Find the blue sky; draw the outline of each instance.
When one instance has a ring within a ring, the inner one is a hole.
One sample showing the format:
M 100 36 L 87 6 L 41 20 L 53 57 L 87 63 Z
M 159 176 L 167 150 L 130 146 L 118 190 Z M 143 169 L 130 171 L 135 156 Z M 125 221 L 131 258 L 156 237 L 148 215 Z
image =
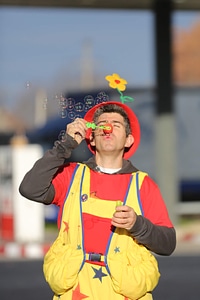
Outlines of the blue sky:
M 0 34 L 1 38 L 0 57 L 0 105 L 8 106 L 16 101 L 18 95 L 24 91 L 27 82 L 46 86 L 51 85 L 55 78 L 64 70 L 69 74 L 80 74 L 80 59 L 83 47 L 83 43 L 91 43 L 93 54 L 95 72 L 99 74 L 103 77 L 108 74 L 118 73 L 128 81 L 130 86 L 147 85 L 153 85 L 155 81 L 154 66 L 154 52 L 153 15 L 150 11 L 98 10 L 58 9 L 8 8 L 4 7 L 0 9 Z M 200 18 L 200 14 L 193 12 L 174 13 L 173 22 L 177 27 L 186 28 L 190 27 L 195 20 Z

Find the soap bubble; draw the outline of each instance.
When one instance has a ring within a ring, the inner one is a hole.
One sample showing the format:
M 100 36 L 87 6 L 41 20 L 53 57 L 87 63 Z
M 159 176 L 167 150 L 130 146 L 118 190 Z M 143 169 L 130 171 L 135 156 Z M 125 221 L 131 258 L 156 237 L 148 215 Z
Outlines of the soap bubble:
M 66 109 L 63 109 L 59 110 L 59 116 L 62 118 L 66 118 L 67 117 L 67 113 Z
M 55 100 L 58 100 L 59 96 L 57 94 L 54 96 Z
M 66 107 L 67 109 L 67 99 L 61 94 L 60 96 L 56 95 L 55 98 L 57 102 L 59 107 L 59 111 L 58 113 L 61 118 L 66 118 L 67 114 Z
M 87 107 L 92 107 L 94 105 L 95 101 L 93 96 L 89 95 L 88 95 L 84 97 L 84 102 Z
M 75 116 L 75 120 L 77 118 L 82 118 L 82 115 L 80 114 L 76 114 Z
M 58 139 L 59 141 L 64 142 L 66 141 L 66 131 L 65 130 L 61 130 L 59 134 Z
M 32 82 L 28 81 L 25 83 L 25 86 L 28 90 L 31 86 L 31 83 Z
M 109 96 L 104 92 L 99 92 L 96 97 L 95 100 L 97 105 L 98 104 L 104 102 L 110 101 L 109 100 Z
M 62 109 L 67 107 L 67 99 L 61 94 L 59 98 L 58 99 L 58 103 L 60 108 Z
M 84 109 L 84 104 L 81 102 L 79 102 L 74 105 L 74 110 L 78 112 L 82 112 Z
M 75 112 L 74 111 L 70 111 L 69 113 L 68 111 L 68 118 L 72 120 L 74 120 L 76 116 Z
M 67 98 L 67 107 L 68 111 L 74 109 L 75 101 L 73 98 Z
M 47 108 L 48 98 L 44 98 L 43 101 L 43 109 L 46 110 Z

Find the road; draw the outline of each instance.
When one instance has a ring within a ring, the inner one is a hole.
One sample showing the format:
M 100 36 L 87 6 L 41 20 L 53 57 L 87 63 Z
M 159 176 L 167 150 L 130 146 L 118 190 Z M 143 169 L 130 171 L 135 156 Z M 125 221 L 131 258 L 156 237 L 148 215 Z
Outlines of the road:
M 153 294 L 154 296 L 154 300 L 200 300 L 200 256 L 196 255 L 190 256 L 172 256 L 168 257 L 157 257 L 159 264 L 161 275 L 160 281 Z M 42 260 L 24 260 L 16 261 L 4 260 L 0 262 L 0 300 L 13 300 L 11 299 L 19 300 L 47 300 L 52 299 L 52 293 L 44 279 L 42 271 Z

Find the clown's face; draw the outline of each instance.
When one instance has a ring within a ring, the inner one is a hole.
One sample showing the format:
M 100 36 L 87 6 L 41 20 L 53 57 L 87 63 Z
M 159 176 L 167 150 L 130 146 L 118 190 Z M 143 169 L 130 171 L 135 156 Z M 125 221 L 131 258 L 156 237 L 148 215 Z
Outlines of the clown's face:
M 112 112 L 110 113 L 104 113 L 99 116 L 97 123 L 98 126 L 106 125 L 107 123 L 111 124 L 113 129 L 112 132 L 106 133 L 103 129 L 99 128 L 95 129 L 95 130 L 92 137 L 91 138 L 91 146 L 95 147 L 96 151 L 96 155 L 98 153 L 109 155 L 110 154 L 117 154 L 121 153 L 123 157 L 124 148 L 129 147 L 133 144 L 134 140 L 132 135 L 128 135 L 128 138 L 126 135 L 125 125 L 123 117 L 118 113 Z

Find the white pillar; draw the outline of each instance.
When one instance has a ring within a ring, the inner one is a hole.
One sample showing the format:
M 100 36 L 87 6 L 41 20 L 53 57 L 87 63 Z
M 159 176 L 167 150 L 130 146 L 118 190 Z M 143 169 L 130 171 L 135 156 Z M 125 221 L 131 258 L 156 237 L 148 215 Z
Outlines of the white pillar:
M 43 204 L 36 203 L 25 198 L 19 193 L 19 186 L 26 172 L 30 170 L 37 159 L 38 160 L 42 155 L 43 151 L 41 145 L 31 145 L 27 144 L 23 145 L 16 145 L 18 144 L 12 146 L 12 161 L 13 183 L 13 203 L 14 225 L 14 240 L 21 243 L 34 242 L 40 242 L 44 241 L 45 218 L 44 217 L 44 208 Z

